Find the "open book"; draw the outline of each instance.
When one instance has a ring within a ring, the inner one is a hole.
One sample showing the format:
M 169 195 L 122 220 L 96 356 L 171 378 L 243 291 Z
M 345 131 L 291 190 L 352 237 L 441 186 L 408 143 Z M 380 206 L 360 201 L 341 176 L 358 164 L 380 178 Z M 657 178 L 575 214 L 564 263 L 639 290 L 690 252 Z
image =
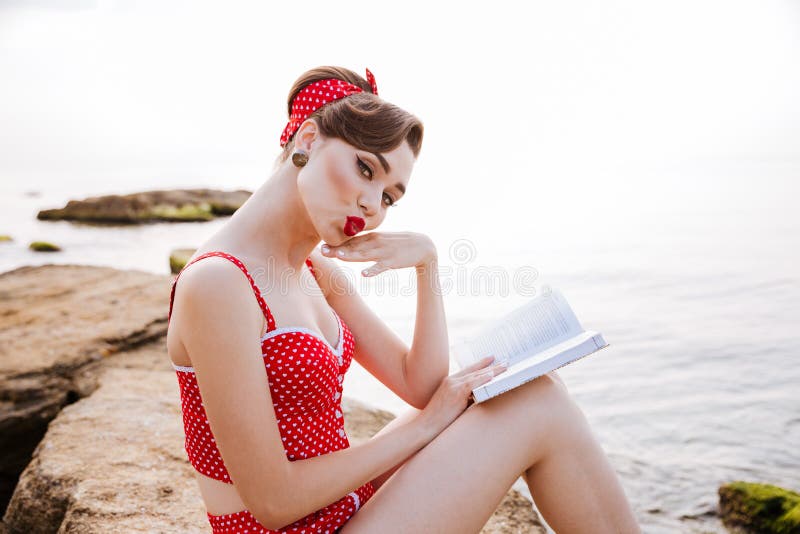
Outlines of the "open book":
M 584 331 L 562 294 L 558 290 L 552 289 L 508 314 L 468 339 L 461 340 L 451 347 L 451 352 L 461 368 L 490 355 L 495 355 L 495 362 L 507 361 L 507 370 L 472 391 L 472 395 L 476 403 L 482 402 L 608 346 L 600 333 L 593 331 Z

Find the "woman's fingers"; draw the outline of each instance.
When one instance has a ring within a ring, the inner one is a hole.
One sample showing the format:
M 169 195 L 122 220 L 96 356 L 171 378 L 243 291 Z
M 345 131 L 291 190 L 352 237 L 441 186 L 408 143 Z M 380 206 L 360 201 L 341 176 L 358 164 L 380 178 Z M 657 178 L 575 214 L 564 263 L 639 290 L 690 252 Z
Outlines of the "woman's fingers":
M 347 261 L 363 261 L 376 260 L 381 259 L 375 255 L 379 252 L 374 246 L 369 245 L 362 241 L 354 242 L 351 241 L 336 247 L 328 245 L 322 245 L 320 249 L 323 255 L 329 257 L 333 257 Z
M 495 357 L 492 354 L 479 360 L 465 367 L 456 373 L 454 373 L 454 376 L 463 376 L 485 367 L 489 365 L 493 362 Z
M 497 375 L 506 370 L 503 364 L 497 364 L 475 372 L 467 376 L 461 384 L 466 384 L 466 386 L 470 391 L 492 380 Z
M 371 232 L 356 236 L 337 246 L 332 246 L 324 242 L 320 249 L 324 256 L 352 262 L 362 262 L 371 261 L 380 262 L 379 271 L 425 265 L 436 259 L 436 249 L 431 239 L 427 235 L 411 232 Z
M 366 269 L 362 270 L 362 275 L 366 277 L 373 276 L 377 275 L 386 270 L 388 270 L 388 267 L 384 266 L 381 262 L 377 262 Z

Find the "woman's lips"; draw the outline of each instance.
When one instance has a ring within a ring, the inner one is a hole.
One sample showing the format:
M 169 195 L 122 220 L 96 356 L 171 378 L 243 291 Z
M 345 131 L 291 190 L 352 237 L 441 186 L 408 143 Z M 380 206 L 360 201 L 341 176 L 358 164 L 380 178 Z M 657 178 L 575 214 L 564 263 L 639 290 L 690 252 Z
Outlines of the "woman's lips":
M 347 216 L 345 225 L 343 230 L 346 235 L 351 237 L 355 235 L 364 229 L 365 225 L 365 222 L 361 217 Z

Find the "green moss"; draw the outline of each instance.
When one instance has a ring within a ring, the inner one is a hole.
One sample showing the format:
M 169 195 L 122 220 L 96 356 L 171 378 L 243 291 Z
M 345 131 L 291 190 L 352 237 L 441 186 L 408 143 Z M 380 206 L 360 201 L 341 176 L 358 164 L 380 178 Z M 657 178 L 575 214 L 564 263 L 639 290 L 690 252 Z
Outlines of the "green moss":
M 180 249 L 175 249 L 171 251 L 169 259 L 171 273 L 176 274 L 180 272 L 197 249 L 185 248 Z
M 151 208 L 148 215 L 149 218 L 153 218 L 172 221 L 205 221 L 213 219 L 215 216 L 209 203 L 205 202 L 197 204 L 185 204 L 179 207 L 167 205 L 156 205 Z
M 212 201 L 210 204 L 211 208 L 211 212 L 216 216 L 228 216 L 233 214 L 242 205 L 229 202 L 216 202 Z
M 736 481 L 719 487 L 720 507 L 723 523 L 730 528 L 738 527 L 757 532 L 780 534 L 800 534 L 800 494 L 773 485 L 740 481 Z
M 0 234 L 0 242 L 9 242 L 13 241 L 13 239 L 10 235 L 4 234 Z
M 60 251 L 61 249 L 60 247 L 52 243 L 43 241 L 34 241 L 29 244 L 29 247 L 31 250 L 43 252 L 49 252 Z

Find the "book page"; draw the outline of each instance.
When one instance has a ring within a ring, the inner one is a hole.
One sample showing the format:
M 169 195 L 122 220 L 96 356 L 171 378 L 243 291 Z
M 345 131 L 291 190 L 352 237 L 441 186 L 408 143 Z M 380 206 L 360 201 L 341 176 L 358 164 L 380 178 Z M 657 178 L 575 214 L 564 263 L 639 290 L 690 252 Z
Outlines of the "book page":
M 507 315 L 474 337 L 458 345 L 456 355 L 461 367 L 486 356 L 493 354 L 500 360 L 507 360 L 509 365 L 513 365 L 531 355 L 553 346 L 582 332 L 582 328 L 568 304 L 559 291 L 553 290 L 550 294 L 541 295 L 533 299 L 528 303 Z
M 490 381 L 472 390 L 475 402 L 481 402 L 515 388 L 546 373 L 581 359 L 599 350 L 608 346 L 608 344 L 600 333 L 593 331 L 586 331 L 523 360 L 506 371 L 496 376 Z

